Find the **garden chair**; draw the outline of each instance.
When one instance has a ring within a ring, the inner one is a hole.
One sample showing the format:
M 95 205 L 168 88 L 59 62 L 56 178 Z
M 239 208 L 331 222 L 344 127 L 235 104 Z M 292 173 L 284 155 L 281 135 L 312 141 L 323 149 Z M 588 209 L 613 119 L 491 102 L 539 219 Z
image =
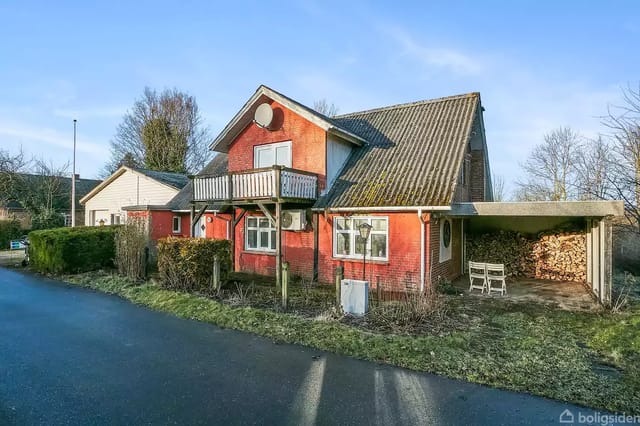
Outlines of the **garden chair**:
M 487 289 L 486 268 L 486 264 L 482 263 L 469 261 L 469 272 L 470 286 L 469 291 L 472 291 L 474 289 L 480 289 L 482 293 Z M 482 280 L 481 284 L 474 283 L 474 280 Z
M 506 277 L 504 269 L 504 264 L 492 264 L 488 263 L 486 266 L 486 278 L 488 289 L 488 294 L 491 294 L 492 291 L 499 292 L 503 295 L 506 295 L 507 291 L 506 286 Z M 499 284 L 499 286 L 494 286 L 494 282 Z

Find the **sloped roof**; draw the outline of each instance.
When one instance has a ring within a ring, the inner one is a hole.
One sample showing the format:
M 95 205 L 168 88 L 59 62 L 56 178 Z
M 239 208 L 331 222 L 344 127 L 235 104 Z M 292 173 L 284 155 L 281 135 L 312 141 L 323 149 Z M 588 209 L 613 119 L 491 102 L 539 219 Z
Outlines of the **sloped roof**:
M 76 203 L 79 203 L 79 200 L 87 194 L 102 182 L 101 180 L 81 178 L 75 179 L 76 189 Z M 60 181 L 60 192 L 68 192 L 68 198 L 70 199 L 71 192 L 72 178 L 61 176 L 56 178 Z M 21 173 L 20 176 L 22 179 L 41 180 L 52 178 L 49 176 L 45 176 L 33 174 Z M 23 206 L 18 202 L 12 200 L 3 205 L 0 205 L 0 207 L 6 207 L 14 209 L 19 209 Z M 69 200 L 69 209 L 71 204 Z
M 243 106 L 240 110 L 215 139 L 210 146 L 211 150 L 225 153 L 228 152 L 228 147 L 242 130 L 253 121 L 255 111 L 258 106 L 265 102 L 275 101 L 308 120 L 328 132 L 336 135 L 358 146 L 366 142 L 358 135 L 353 133 L 347 128 L 342 126 L 334 120 L 288 97 L 266 86 L 261 84 L 254 94 Z
M 446 206 L 451 204 L 459 172 L 480 104 L 479 92 L 461 95 L 410 103 L 336 116 L 332 120 L 340 126 L 366 140 L 367 144 L 354 150 L 329 192 L 316 203 L 315 208 L 410 206 Z
M 156 171 L 147 169 L 139 168 L 135 168 L 134 170 L 140 173 L 157 181 L 178 189 L 182 189 L 189 181 L 187 174 L 168 172 Z
M 185 211 L 191 209 L 191 202 L 193 198 L 193 183 L 191 179 L 187 185 L 182 188 L 167 204 L 167 208 L 176 211 Z M 204 175 L 217 176 L 226 174 L 228 170 L 228 154 L 219 153 L 196 175 Z M 220 210 L 223 205 L 210 205 L 208 210 Z
M 106 179 L 93 188 L 84 196 L 80 200 L 81 205 L 85 203 L 112 182 L 127 171 L 134 173 L 140 174 L 154 180 L 159 183 L 174 189 L 180 190 L 190 181 L 186 174 L 156 171 L 140 168 L 133 168 L 123 165 Z

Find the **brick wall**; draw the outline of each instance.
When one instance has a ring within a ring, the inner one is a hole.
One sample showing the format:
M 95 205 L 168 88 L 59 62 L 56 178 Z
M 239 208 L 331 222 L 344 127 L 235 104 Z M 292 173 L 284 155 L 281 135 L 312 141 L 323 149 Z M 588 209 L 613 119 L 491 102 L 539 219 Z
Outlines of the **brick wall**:
M 278 124 L 278 130 L 269 130 L 261 128 L 254 123 L 247 126 L 238 136 L 229 148 L 229 172 L 240 171 L 254 168 L 254 146 L 292 140 L 292 168 L 308 171 L 319 175 L 320 189 L 324 188 L 326 177 L 326 131 L 277 103 L 272 101 L 272 107 L 274 111 L 274 122 Z
M 443 219 L 438 221 L 432 220 L 430 224 L 430 239 L 431 245 L 430 252 L 432 265 L 431 280 L 435 283 L 439 276 L 451 280 L 456 278 L 462 274 L 461 268 L 462 246 L 462 240 L 461 219 L 451 219 L 452 232 L 451 245 L 452 243 L 451 259 L 440 263 L 440 223 Z

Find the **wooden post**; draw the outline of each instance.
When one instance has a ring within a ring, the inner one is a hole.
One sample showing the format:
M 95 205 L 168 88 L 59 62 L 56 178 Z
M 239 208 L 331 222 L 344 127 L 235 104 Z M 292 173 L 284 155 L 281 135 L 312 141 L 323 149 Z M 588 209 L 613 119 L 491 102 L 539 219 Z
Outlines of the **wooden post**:
M 336 306 L 339 308 L 341 305 L 341 282 L 343 278 L 343 267 L 339 265 L 336 269 L 336 276 L 335 280 L 336 292 Z
M 220 262 L 218 257 L 219 256 L 215 255 L 213 261 L 212 282 L 214 291 L 219 291 L 221 286 L 220 271 Z
M 282 264 L 282 307 L 287 310 L 288 304 L 288 292 L 289 270 L 289 263 L 285 261 Z
M 380 281 L 380 277 L 378 274 L 376 277 L 376 288 L 377 304 L 378 306 L 381 304 L 382 296 L 382 291 Z
M 276 202 L 276 272 L 276 287 L 279 292 L 282 286 L 281 267 L 282 263 L 281 242 L 281 235 L 282 231 L 281 226 L 281 205 L 279 201 Z

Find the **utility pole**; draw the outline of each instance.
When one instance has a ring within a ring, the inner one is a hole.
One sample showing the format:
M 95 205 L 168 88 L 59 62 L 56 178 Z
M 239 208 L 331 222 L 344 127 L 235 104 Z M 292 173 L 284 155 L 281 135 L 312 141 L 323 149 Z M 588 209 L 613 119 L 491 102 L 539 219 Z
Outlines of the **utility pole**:
M 75 118 L 73 121 L 74 130 L 73 137 L 73 166 L 71 192 L 71 226 L 74 227 L 76 226 L 76 208 L 75 204 L 76 202 L 75 197 L 76 190 L 75 186 L 76 170 L 76 127 L 77 121 Z

